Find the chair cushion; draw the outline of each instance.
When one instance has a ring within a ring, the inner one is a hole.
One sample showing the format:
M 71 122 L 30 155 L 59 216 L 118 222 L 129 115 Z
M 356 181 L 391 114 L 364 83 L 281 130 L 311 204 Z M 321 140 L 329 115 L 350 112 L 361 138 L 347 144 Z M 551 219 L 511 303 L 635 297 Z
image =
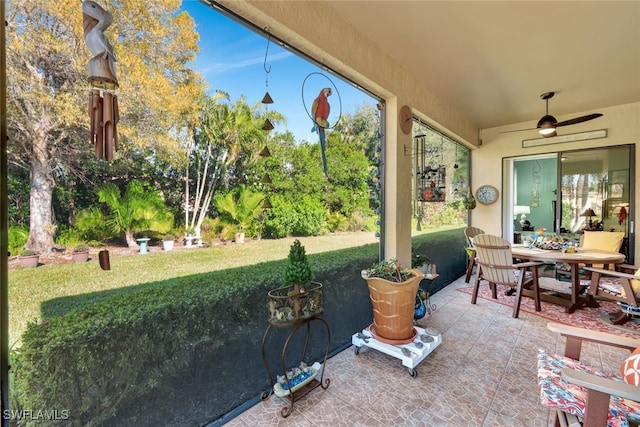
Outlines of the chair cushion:
M 521 271 L 520 269 L 515 269 L 513 270 L 514 280 L 514 284 L 518 283 L 520 277 Z M 530 271 L 525 271 L 525 276 L 523 281 L 526 282 L 533 279 L 533 273 Z
M 601 276 L 598 285 L 599 288 L 605 291 L 614 295 L 625 296 L 624 291 L 620 282 L 617 278 L 609 276 Z M 640 267 L 634 274 L 634 276 L 638 276 L 639 279 L 631 279 L 630 284 L 633 290 L 635 295 L 640 298 Z
M 598 370 L 573 359 L 549 353 L 543 350 L 538 351 L 538 382 L 540 389 L 540 399 L 542 404 L 579 417 L 584 418 L 586 403 L 586 391 L 583 387 L 567 382 L 561 375 L 561 369 L 568 368 L 589 373 L 601 377 L 624 381 L 618 376 L 605 374 Z M 607 427 L 629 427 L 627 416 L 634 419 L 640 416 L 640 403 L 612 395 L 607 422 Z
M 583 240 L 581 245 L 583 248 L 605 250 L 616 252 L 620 250 L 625 234 L 624 232 L 587 231 L 585 230 Z
M 620 366 L 620 372 L 623 378 L 626 383 L 634 385 L 640 388 L 640 347 L 637 347 L 631 354 Z

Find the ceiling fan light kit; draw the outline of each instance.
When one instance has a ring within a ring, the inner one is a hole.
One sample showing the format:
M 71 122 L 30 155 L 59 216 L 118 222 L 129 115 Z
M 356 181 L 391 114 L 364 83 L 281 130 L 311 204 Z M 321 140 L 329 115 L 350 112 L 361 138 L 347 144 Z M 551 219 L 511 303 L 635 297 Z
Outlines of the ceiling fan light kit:
M 538 122 L 536 128 L 541 136 L 545 138 L 553 137 L 557 135 L 556 128 L 585 122 L 603 116 L 600 112 L 578 117 L 560 122 L 554 117 L 548 113 L 548 102 L 556 93 L 552 91 L 550 92 L 546 92 L 540 95 L 541 99 L 545 100 L 546 106 L 546 113 Z M 516 131 L 531 130 L 533 129 L 521 129 Z M 512 132 L 512 131 L 501 132 L 501 133 Z

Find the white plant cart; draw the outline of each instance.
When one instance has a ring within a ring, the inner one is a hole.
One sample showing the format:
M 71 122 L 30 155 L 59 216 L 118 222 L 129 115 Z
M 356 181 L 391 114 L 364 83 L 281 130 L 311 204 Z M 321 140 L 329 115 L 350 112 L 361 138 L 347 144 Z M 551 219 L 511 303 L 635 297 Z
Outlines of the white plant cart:
M 411 377 L 417 377 L 417 372 L 414 368 L 422 361 L 442 343 L 442 338 L 440 332 L 434 328 L 429 327 L 425 329 L 417 326 L 413 326 L 416 333 L 415 339 L 410 343 L 396 345 L 377 340 L 368 328 L 364 329 L 352 336 L 352 343 L 355 347 L 355 355 L 359 354 L 361 347 L 365 346 L 374 349 L 401 360 L 403 365 L 407 367 Z

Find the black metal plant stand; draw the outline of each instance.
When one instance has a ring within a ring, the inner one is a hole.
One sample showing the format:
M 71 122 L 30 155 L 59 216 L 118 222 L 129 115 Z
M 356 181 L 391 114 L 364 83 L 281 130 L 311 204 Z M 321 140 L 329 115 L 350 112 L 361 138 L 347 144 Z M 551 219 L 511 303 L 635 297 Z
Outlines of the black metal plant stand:
M 265 352 L 265 343 L 270 332 L 273 327 L 280 328 L 291 328 L 283 346 L 281 356 L 281 367 L 283 375 L 285 379 L 288 392 L 285 396 L 279 396 L 289 401 L 289 405 L 282 408 L 281 413 L 282 417 L 287 417 L 292 413 L 294 402 L 302 398 L 319 386 L 326 390 L 330 384 L 330 379 L 324 379 L 324 375 L 330 342 L 330 329 L 328 323 L 323 319 L 319 317 L 312 317 L 310 318 L 286 324 L 278 323 L 280 324 L 269 323 L 263 336 L 261 350 L 264 363 L 270 383 L 270 387 L 268 391 L 263 391 L 260 397 L 262 401 L 268 399 L 274 392 L 274 388 L 276 384 L 267 360 Z M 305 360 L 311 330 L 310 326 L 315 320 L 324 326 L 327 332 L 327 342 L 323 361 L 318 369 L 320 372 L 316 372 L 312 380 L 299 388 L 291 383 L 292 378 L 288 376 L 285 362 L 287 349 L 292 338 L 300 328 L 306 328 L 306 333 L 300 361 Z M 320 377 L 318 380 L 318 373 Z

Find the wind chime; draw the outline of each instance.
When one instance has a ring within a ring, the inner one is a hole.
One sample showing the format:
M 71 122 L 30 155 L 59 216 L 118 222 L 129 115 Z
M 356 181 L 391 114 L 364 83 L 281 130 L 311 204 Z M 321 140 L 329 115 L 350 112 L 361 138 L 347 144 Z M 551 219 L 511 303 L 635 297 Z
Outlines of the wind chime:
M 530 207 L 538 207 L 540 204 L 540 193 L 539 189 L 542 183 L 542 178 L 541 173 L 542 167 L 537 159 L 532 169 L 532 180 L 533 186 L 532 190 L 530 194 Z
M 112 24 L 113 20 L 112 14 L 93 1 L 84 1 L 82 5 L 83 15 L 83 26 L 85 42 L 91 54 L 94 55 L 88 63 L 88 81 L 92 86 L 88 99 L 88 111 L 90 119 L 90 137 L 95 149 L 96 157 L 109 161 L 113 159 L 113 151 L 118 149 L 117 124 L 119 120 L 119 113 L 117 97 L 112 91 L 118 88 L 115 66 L 116 60 L 112 46 L 104 34 L 104 30 Z
M 416 136 L 417 142 L 417 160 L 418 164 L 416 168 L 417 178 L 417 190 L 418 200 L 422 202 L 444 202 L 446 197 L 446 169 L 443 158 L 443 149 L 444 141 L 442 135 L 440 148 L 427 145 L 426 135 L 421 134 Z M 433 160 L 440 153 L 440 164 L 434 164 Z
M 269 132 L 275 128 L 268 117 L 268 105 L 274 102 L 268 91 L 268 76 L 271 71 L 271 66 L 267 67 L 266 63 L 267 59 L 270 41 L 270 33 L 268 33 L 268 28 L 265 28 L 268 34 L 268 38 L 263 67 L 265 71 L 265 80 L 266 92 L 261 102 L 261 103 L 265 105 L 265 121 L 262 128 L 266 133 L 265 141 L 268 142 Z M 265 158 L 271 157 L 271 154 L 266 143 L 264 147 L 259 153 L 260 157 Z M 272 181 L 267 171 L 265 173 L 261 181 L 263 184 L 270 185 Z M 265 197 L 263 204 L 263 209 L 271 209 L 272 206 L 268 198 Z

